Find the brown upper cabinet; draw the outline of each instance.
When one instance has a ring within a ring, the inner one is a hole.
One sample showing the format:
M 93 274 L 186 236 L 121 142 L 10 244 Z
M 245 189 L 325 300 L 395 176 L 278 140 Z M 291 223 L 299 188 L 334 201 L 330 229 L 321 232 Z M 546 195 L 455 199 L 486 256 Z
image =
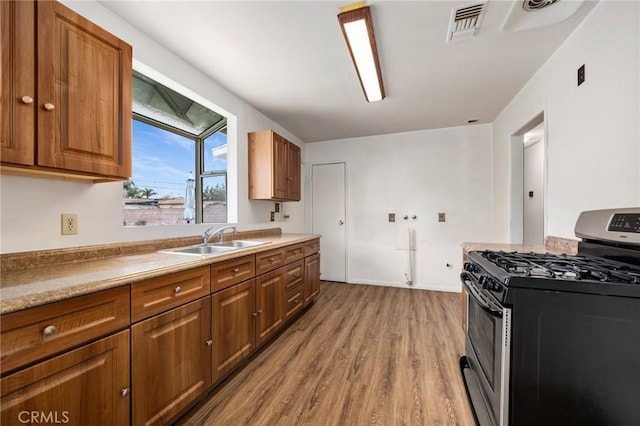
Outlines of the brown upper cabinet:
M 248 138 L 249 150 L 248 154 L 249 168 L 249 199 L 284 201 L 299 201 L 301 197 L 301 180 L 300 176 L 301 162 L 301 151 L 299 147 L 278 134 L 271 129 L 249 133 Z
M 2 74 L 0 114 L 3 122 L 0 144 L 2 172 L 46 176 L 69 176 L 96 181 L 128 179 L 131 174 L 132 66 L 132 50 L 131 46 L 59 3 L 48 1 L 0 1 Z

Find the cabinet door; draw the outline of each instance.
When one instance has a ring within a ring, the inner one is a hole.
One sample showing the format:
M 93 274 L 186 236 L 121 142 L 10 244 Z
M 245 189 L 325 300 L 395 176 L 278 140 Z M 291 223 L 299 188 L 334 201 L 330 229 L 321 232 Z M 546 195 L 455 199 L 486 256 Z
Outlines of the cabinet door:
M 8 425 L 39 423 L 50 424 L 57 423 L 73 425 L 129 425 L 129 330 L 119 333 L 17 372 L 1 379 L 1 424 Z
M 0 6 L 0 44 L 1 54 L 0 121 L 2 125 L 0 137 L 0 157 L 3 162 L 30 165 L 34 165 L 36 80 L 35 71 L 35 2 L 17 1 L 1 1 Z
M 88 173 L 127 178 L 131 175 L 131 132 L 132 110 L 131 90 L 132 80 L 132 51 L 129 45 L 57 2 L 42 1 L 37 3 L 38 87 L 38 165 Z
M 284 274 L 282 268 L 255 278 L 256 280 L 256 346 L 264 342 L 275 333 L 278 329 L 282 327 L 284 320 Z
M 273 198 L 280 199 L 286 199 L 288 194 L 288 172 L 286 168 L 287 167 L 288 147 L 288 141 L 276 133 L 273 133 Z
M 132 326 L 132 366 L 133 400 L 133 424 L 140 425 L 165 424 L 179 412 L 206 391 L 211 383 L 211 322 L 210 297 L 205 297 Z
M 301 172 L 301 151 L 299 147 L 292 143 L 288 143 L 288 152 L 287 171 L 288 175 L 287 179 L 288 183 L 288 199 L 294 201 L 299 201 L 301 198 L 301 182 L 300 178 Z
M 317 253 L 305 258 L 305 269 L 304 292 L 304 302 L 305 306 L 312 302 L 314 298 L 318 296 L 320 291 L 320 253 Z
M 213 381 L 216 381 L 230 371 L 246 357 L 250 354 L 255 345 L 255 321 L 254 317 L 255 299 L 254 278 L 212 295 L 213 331 Z

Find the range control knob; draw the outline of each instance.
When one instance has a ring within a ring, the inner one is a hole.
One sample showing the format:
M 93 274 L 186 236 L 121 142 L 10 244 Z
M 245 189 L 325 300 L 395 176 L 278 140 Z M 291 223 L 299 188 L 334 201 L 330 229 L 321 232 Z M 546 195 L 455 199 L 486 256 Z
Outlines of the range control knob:
M 478 266 L 472 263 L 469 262 L 465 263 L 463 269 L 469 272 L 477 272 L 478 270 Z
M 485 276 L 480 276 L 478 281 L 481 287 L 485 289 L 487 288 L 487 284 L 488 278 Z

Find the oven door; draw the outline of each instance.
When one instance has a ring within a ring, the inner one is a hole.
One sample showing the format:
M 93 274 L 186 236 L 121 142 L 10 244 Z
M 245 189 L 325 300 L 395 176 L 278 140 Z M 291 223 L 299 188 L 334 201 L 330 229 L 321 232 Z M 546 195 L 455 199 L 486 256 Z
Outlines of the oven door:
M 511 310 L 502 306 L 486 291 L 482 288 L 473 275 L 466 273 L 461 274 L 461 279 L 467 291 L 467 331 L 465 345 L 466 356 L 478 386 L 480 395 L 471 396 L 474 409 L 482 426 L 486 423 L 494 425 L 508 425 L 510 339 L 510 322 Z M 482 415 L 485 411 L 487 415 Z

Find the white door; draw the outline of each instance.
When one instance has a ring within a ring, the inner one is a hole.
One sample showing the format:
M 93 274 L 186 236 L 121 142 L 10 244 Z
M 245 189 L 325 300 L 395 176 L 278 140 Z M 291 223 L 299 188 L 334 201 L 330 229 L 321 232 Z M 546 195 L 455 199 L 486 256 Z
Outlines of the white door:
M 321 235 L 321 261 L 320 266 L 322 279 L 329 281 L 346 282 L 346 216 L 345 163 L 332 163 L 328 164 L 312 164 L 311 177 L 312 207 L 311 212 L 312 232 Z
M 544 166 L 544 139 L 524 147 L 524 179 L 523 232 L 523 243 L 526 245 L 540 245 L 544 244 L 544 207 L 543 200 L 544 180 L 543 176 Z

